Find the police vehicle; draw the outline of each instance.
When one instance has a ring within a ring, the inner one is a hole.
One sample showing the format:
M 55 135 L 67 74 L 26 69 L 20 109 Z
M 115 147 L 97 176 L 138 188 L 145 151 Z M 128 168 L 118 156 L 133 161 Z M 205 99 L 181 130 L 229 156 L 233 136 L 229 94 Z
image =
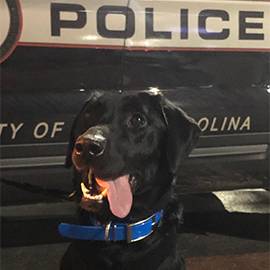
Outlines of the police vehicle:
M 16 188 L 25 188 L 24 184 L 51 189 L 68 189 L 71 184 L 70 173 L 64 167 L 65 154 L 72 121 L 92 90 L 119 91 L 142 90 L 161 91 L 165 96 L 178 104 L 198 121 L 203 133 L 199 143 L 184 166 L 178 187 L 180 192 L 197 192 L 241 188 L 269 187 L 269 111 L 270 77 L 270 1 L 198 0 L 119 0 L 115 1 L 89 0 L 0 0 L 1 46 L 1 120 L 0 124 L 1 152 L 1 181 Z M 13 196 L 7 195 L 4 188 L 3 199 L 11 202 Z M 29 200 L 29 193 L 23 198 Z

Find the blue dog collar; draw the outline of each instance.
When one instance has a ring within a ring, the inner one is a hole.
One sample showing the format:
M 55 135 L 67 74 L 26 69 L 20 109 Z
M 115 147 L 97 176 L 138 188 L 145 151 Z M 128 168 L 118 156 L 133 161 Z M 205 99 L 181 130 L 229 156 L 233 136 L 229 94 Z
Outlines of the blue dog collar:
M 58 229 L 60 234 L 65 237 L 73 239 L 82 240 L 112 241 L 126 241 L 129 243 L 138 241 L 143 239 L 150 235 L 159 224 L 163 216 L 163 209 L 144 220 L 134 223 L 130 224 L 122 223 L 114 223 L 112 222 L 106 225 L 94 226 L 86 226 L 73 224 L 63 223 L 59 224 Z

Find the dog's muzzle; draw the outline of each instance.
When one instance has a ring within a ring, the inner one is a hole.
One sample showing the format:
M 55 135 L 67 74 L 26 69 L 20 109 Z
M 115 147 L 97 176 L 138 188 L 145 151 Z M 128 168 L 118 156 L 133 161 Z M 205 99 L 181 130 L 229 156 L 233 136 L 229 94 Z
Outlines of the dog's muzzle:
M 97 126 L 98 127 L 92 127 L 85 132 L 85 133 L 78 137 L 78 138 L 75 144 L 75 154 L 77 155 L 81 155 L 83 154 L 87 156 L 96 157 L 101 156 L 104 152 L 106 147 L 107 141 L 104 129 L 106 129 L 105 127 L 101 127 Z

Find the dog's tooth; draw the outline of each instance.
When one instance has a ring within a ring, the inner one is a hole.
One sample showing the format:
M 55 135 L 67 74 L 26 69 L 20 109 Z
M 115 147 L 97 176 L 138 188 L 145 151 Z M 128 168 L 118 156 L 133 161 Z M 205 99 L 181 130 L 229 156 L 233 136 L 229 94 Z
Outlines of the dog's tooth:
M 107 193 L 107 189 L 104 189 L 101 193 L 102 197 L 105 197 Z
M 102 194 L 96 195 L 90 195 L 88 194 L 87 198 L 92 199 L 90 200 L 102 201 L 103 197 L 103 195 Z
M 102 202 L 103 200 L 103 196 L 101 195 L 99 195 L 97 200 L 98 202 Z
M 102 200 L 103 196 L 101 194 L 96 196 L 97 198 L 97 200 Z
M 81 189 L 84 195 L 85 196 L 90 193 L 90 191 L 85 185 L 82 181 L 81 183 Z
M 102 202 L 104 196 L 106 192 L 103 191 L 101 194 L 97 195 L 91 195 L 91 191 L 87 188 L 83 182 L 81 182 L 81 188 L 83 195 L 86 199 L 93 200 L 100 202 Z

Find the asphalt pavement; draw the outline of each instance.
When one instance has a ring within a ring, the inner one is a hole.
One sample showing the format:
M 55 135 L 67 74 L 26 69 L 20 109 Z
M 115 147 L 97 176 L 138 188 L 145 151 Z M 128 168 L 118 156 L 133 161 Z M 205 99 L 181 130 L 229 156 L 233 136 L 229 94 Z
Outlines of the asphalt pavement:
M 218 192 L 211 194 L 198 194 L 182 196 L 182 200 L 185 206 L 184 223 L 182 230 L 178 237 L 178 243 L 185 258 L 188 270 L 261 270 L 270 269 L 269 222 L 270 208 L 269 204 L 270 196 L 269 192 L 264 190 L 239 190 L 231 192 Z M 65 239 L 61 238 L 57 232 L 57 225 L 63 221 L 72 221 L 75 210 L 74 203 L 58 202 L 39 203 L 23 205 L 9 205 L 0 207 L 2 220 L 1 225 L 1 265 L 3 270 L 39 270 L 58 269 L 60 259 L 68 245 Z

